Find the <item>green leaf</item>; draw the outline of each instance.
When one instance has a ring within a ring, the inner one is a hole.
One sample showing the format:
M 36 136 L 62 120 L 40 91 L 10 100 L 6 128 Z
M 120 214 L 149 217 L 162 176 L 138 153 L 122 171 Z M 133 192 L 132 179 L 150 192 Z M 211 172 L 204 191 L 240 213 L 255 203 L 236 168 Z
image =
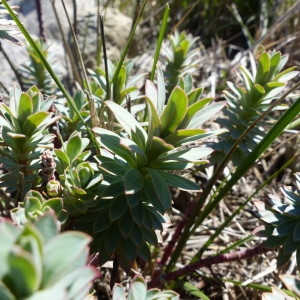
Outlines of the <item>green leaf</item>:
M 68 291 L 67 294 L 68 299 L 76 300 L 80 300 L 84 299 L 88 296 L 92 283 L 93 279 L 95 279 L 96 271 L 91 268 L 87 266 L 82 266 L 74 271 L 69 273 L 63 277 L 56 283 L 54 287 L 58 287 L 61 289 L 65 289 Z
M 118 224 L 119 223 L 115 222 L 114 223 L 110 225 L 110 227 L 106 230 L 105 235 L 105 247 L 107 251 L 108 252 L 110 253 L 115 251 L 117 247 L 121 244 L 121 241 L 123 244 L 123 241 L 121 237 L 121 235 Z
M 158 242 L 156 233 L 155 232 L 153 229 L 149 229 L 143 226 L 142 228 L 143 232 L 144 240 L 152 245 L 156 246 Z
M 70 138 L 64 145 L 65 151 L 71 163 L 85 148 L 86 148 L 89 143 L 89 139 L 80 137 L 80 134 L 77 133 L 70 137 Z
M 149 144 L 147 149 L 146 152 L 148 163 L 149 164 L 154 160 L 161 155 L 174 149 L 173 145 L 170 144 L 161 138 L 157 137 L 153 137 L 153 138 Z
M 63 200 L 60 198 L 51 198 L 44 202 L 42 206 L 43 211 L 46 211 L 50 209 L 54 212 L 57 217 L 61 212 L 63 208 Z
M 149 213 L 152 220 L 152 226 L 151 228 L 155 230 L 159 230 L 162 231 L 163 229 L 162 223 L 166 223 L 166 221 L 162 215 L 155 209 L 151 206 L 147 206 L 147 212 Z
M 119 219 L 122 215 L 124 215 L 127 210 L 128 207 L 126 199 L 123 197 L 119 197 L 115 199 L 113 199 L 109 209 L 109 217 L 111 222 L 112 222 Z
M 145 187 L 148 198 L 148 202 L 149 201 L 162 213 L 172 208 L 171 207 L 172 201 L 170 192 L 169 187 L 165 181 L 156 171 L 149 169 L 147 169 L 148 173 L 149 174 L 151 179 L 148 183 L 149 184 L 149 188 L 147 187 L 147 183 L 145 183 Z
M 110 131 L 102 128 L 101 128 L 96 127 L 92 130 L 101 137 L 100 138 L 102 144 L 107 150 L 111 151 L 121 157 L 132 167 L 136 167 L 137 165 L 137 160 L 131 148 L 127 145 L 126 146 L 126 141 L 125 139 Z M 142 152 L 141 148 L 140 151 Z
M 91 237 L 81 232 L 65 232 L 53 238 L 45 245 L 44 252 L 43 277 L 42 288 L 48 288 L 54 285 L 58 281 L 68 274 L 76 269 L 85 265 L 88 254 L 88 247 L 87 247 L 91 240 Z M 65 257 L 62 261 L 61 257 Z
M 259 84 L 254 84 L 254 88 L 258 93 L 263 95 L 264 93 L 265 95 L 265 89 Z
M 273 234 L 276 235 L 278 234 L 280 236 L 287 236 L 293 233 L 295 227 L 299 224 L 299 220 L 295 219 L 292 219 L 285 221 L 279 224 L 274 230 Z
M 207 135 L 205 130 L 199 129 L 180 129 L 182 130 L 177 130 L 175 131 L 167 137 L 165 138 L 165 142 L 166 142 L 176 147 L 182 146 L 185 141 L 192 142 L 197 140 L 201 138 L 202 137 L 206 137 Z M 212 134 L 211 132 L 209 135 Z
M 147 288 L 145 282 L 143 278 L 139 276 L 136 276 L 133 281 L 128 293 L 128 300 L 135 300 L 146 299 Z
M 151 260 L 151 253 L 148 245 L 145 241 L 138 250 L 138 257 L 147 262 Z
M 139 203 L 143 201 L 142 194 L 142 192 L 138 192 L 134 194 L 130 194 L 126 195 L 127 202 L 130 208 L 132 208 L 139 204 Z
M 0 281 L 0 299 L 3 300 L 18 300 L 15 297 L 4 284 Z
M 25 209 L 29 211 L 39 210 L 43 209 L 42 208 L 43 199 L 42 202 L 38 197 L 28 196 L 26 197 L 25 206 L 24 204 Z
M 115 117 L 118 121 L 124 130 L 129 134 L 132 139 L 140 148 L 144 150 L 146 145 L 147 137 L 147 133 L 134 117 L 126 110 L 118 104 L 111 101 L 106 101 L 105 103 L 113 113 Z
M 287 274 L 283 274 L 285 275 L 279 275 L 280 278 L 284 284 L 288 289 L 289 290 L 293 292 L 297 295 L 300 296 L 300 279 L 295 276 Z
M 126 294 L 121 284 L 116 283 L 114 286 L 112 293 L 112 300 L 121 300 L 126 299 Z
M 99 214 L 99 215 L 95 221 L 94 226 L 94 232 L 96 233 L 101 232 L 107 229 L 110 225 L 111 224 L 108 211 L 104 211 L 104 212 Z
M 121 94 L 120 96 L 122 90 L 125 85 L 127 75 L 126 73 L 126 69 L 123 64 L 123 66 L 121 68 L 117 78 L 116 77 L 113 83 L 112 82 L 113 90 L 113 99 L 116 103 L 121 104 L 121 99 L 122 101 Z
M 105 189 L 102 194 L 102 198 L 115 198 L 119 196 L 124 194 L 124 188 L 123 183 L 120 179 L 120 181 L 116 181 L 108 185 Z
M 286 264 L 290 259 L 292 254 L 285 254 L 283 250 L 283 249 L 282 247 L 279 251 L 277 258 L 277 268 L 280 268 Z
M 134 224 L 133 218 L 132 217 L 128 210 L 127 211 L 118 221 L 119 230 L 121 234 L 124 238 L 126 238 L 131 234 Z
M 209 300 L 211 299 L 204 294 L 204 293 L 194 286 L 188 282 L 185 282 L 184 285 L 184 290 L 188 292 L 190 294 L 197 297 L 198 299 L 205 300 Z
M 270 69 L 270 58 L 268 53 L 267 52 L 263 52 L 260 57 L 259 59 L 257 72 L 256 76 L 255 81 L 256 82 L 263 85 L 266 83 L 263 79 L 264 79 L 265 74 L 267 74 Z
M 121 246 L 120 244 L 120 248 L 122 248 L 122 250 L 125 256 L 128 261 L 133 262 L 136 258 L 138 253 L 137 252 L 138 250 L 136 246 L 132 240 L 130 239 L 132 238 L 128 238 L 123 240 Z
M 8 273 L 4 276 L 2 280 L 5 285 L 13 292 L 17 299 L 25 298 L 31 295 L 34 291 L 38 289 L 41 279 L 39 277 L 37 268 L 33 262 L 33 257 L 27 252 L 20 248 L 14 248 L 10 253 L 8 257 L 8 261 L 10 269 Z
M 157 170 L 156 171 L 166 182 L 169 186 L 177 187 L 178 188 L 182 190 L 191 191 L 201 191 L 201 189 L 198 184 L 183 177 L 184 176 L 179 176 L 175 174 L 169 172 Z
M 152 162 L 151 167 L 157 169 L 166 170 L 168 166 L 170 170 L 175 170 L 179 168 L 179 167 L 183 169 L 190 167 L 194 164 L 202 163 L 206 161 L 200 160 L 208 156 L 212 153 L 213 149 L 206 147 L 197 147 L 195 148 L 189 148 L 179 151 L 172 151 L 164 155 L 162 155 L 154 161 Z
M 204 98 L 206 99 L 202 99 L 188 107 L 185 115 L 183 120 L 178 128 L 181 129 L 182 129 L 186 128 L 192 119 L 194 115 L 200 111 L 204 106 L 213 100 L 213 98 Z
M 183 90 L 179 87 L 175 87 L 172 92 L 168 100 L 167 106 L 165 108 L 162 114 L 161 119 L 161 137 L 165 137 L 167 136 L 175 130 L 176 130 L 182 121 L 186 113 L 187 109 L 188 102 L 187 97 Z
M 164 79 L 164 75 L 162 69 L 158 67 L 157 70 L 157 103 L 156 107 L 158 115 L 161 116 L 164 106 L 166 102 L 166 85 Z
M 273 78 L 273 81 L 286 82 L 298 75 L 300 73 L 297 71 L 292 71 L 297 67 L 291 67 L 287 69 L 278 74 L 277 76 Z
M 29 137 L 38 129 L 39 129 L 40 125 L 46 122 L 48 120 L 47 125 L 49 125 L 53 123 L 57 118 L 55 120 L 51 120 L 52 119 L 52 115 L 50 113 L 46 112 L 36 112 L 28 117 L 24 122 L 22 128 L 22 132 Z M 49 122 L 50 120 L 52 121 L 50 122 Z
M 55 288 L 46 289 L 46 290 L 39 291 L 35 293 L 31 296 L 25 299 L 28 300 L 42 300 L 40 299 L 47 300 L 54 300 L 52 299 L 59 300 L 65 300 L 66 298 L 66 294 L 67 292 L 61 288 L 57 287 L 53 287 Z
M 15 129 L 16 132 L 21 132 L 21 128 L 19 122 L 13 113 L 4 103 L 0 103 L 0 108 L 1 116 L 0 121 L 2 126 L 3 125 L 8 126 L 11 130 Z
M 203 92 L 203 88 L 201 87 L 199 88 L 197 88 L 192 90 L 187 94 L 188 100 L 188 106 L 190 106 L 194 103 L 199 101 L 199 99 L 201 96 Z
M 145 95 L 147 100 L 148 98 L 148 101 L 154 109 L 156 111 L 158 108 L 158 92 L 156 87 L 153 82 L 147 79 L 145 83 Z
M 225 104 L 226 103 L 216 103 L 205 107 L 194 114 L 189 123 L 187 127 L 189 129 L 197 128 L 201 127 L 201 125 L 214 116 L 222 110 Z
M 142 225 L 143 223 L 145 214 L 144 210 L 144 206 L 140 201 L 138 204 L 131 208 L 130 209 L 131 214 L 133 219 L 138 225 Z
M 134 225 L 130 236 L 135 245 L 139 248 L 143 243 L 144 241 L 143 234 L 143 230 L 142 232 L 141 226 L 139 226 L 136 222 Z
M 35 223 L 35 227 L 38 229 L 42 236 L 44 243 L 45 243 L 58 234 L 59 230 L 59 225 L 53 214 L 49 213 L 48 213 L 38 219 Z
M 22 93 L 19 100 L 20 101 L 18 107 L 17 105 L 18 111 L 18 120 L 20 124 L 23 124 L 26 118 L 30 116 L 33 112 L 33 106 L 31 98 L 28 94 L 24 93 Z
M 140 191 L 143 187 L 144 183 L 142 174 L 136 169 L 130 168 L 125 174 L 123 179 L 125 190 L 125 194 L 128 195 L 134 194 Z
M 54 149 L 54 152 L 58 160 L 59 160 L 60 166 L 57 165 L 57 168 L 59 168 L 59 170 L 56 170 L 60 173 L 58 174 L 63 174 L 65 169 L 70 166 L 70 160 L 66 153 L 61 150 L 58 149 Z
M 151 100 L 147 97 L 146 98 L 149 113 L 149 117 L 148 134 L 148 144 L 150 140 L 151 141 L 153 136 L 160 136 L 161 126 L 160 120 L 156 110 Z

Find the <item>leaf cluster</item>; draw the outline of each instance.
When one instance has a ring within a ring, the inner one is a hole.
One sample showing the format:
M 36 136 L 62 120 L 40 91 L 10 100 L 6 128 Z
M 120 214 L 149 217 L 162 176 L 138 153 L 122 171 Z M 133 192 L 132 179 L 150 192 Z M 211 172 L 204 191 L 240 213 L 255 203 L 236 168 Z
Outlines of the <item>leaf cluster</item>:
M 55 218 L 48 213 L 34 223 L 28 222 L 20 229 L 7 222 L 1 222 L 0 227 L 0 241 L 1 245 L 0 254 L 1 265 L 0 276 L 0 298 L 4 300 L 28 299 L 83 299 L 88 293 L 90 286 L 90 282 L 94 279 L 96 274 L 95 270 L 85 264 L 89 253 L 88 245 L 91 238 L 83 233 L 72 231 L 60 234 Z
M 128 292 L 128 296 L 127 297 L 123 287 L 119 284 L 114 285 L 112 300 L 127 300 L 125 299 L 136 300 L 142 299 L 149 300 L 156 300 L 154 299 L 160 300 L 158 299 L 164 300 L 175 300 L 179 299 L 179 295 L 175 292 L 169 290 L 161 291 L 158 289 L 151 289 L 147 290 L 147 286 L 145 280 L 140 276 L 135 276 L 132 281 Z
M 293 67 L 283 70 L 289 57 L 275 51 L 267 52 L 263 50 L 256 62 L 254 58 L 250 53 L 251 71 L 241 65 L 239 68 L 239 74 L 241 85 L 238 85 L 231 82 L 226 82 L 231 91 L 224 92 L 229 107 L 223 110 L 225 117 L 216 120 L 223 127 L 229 131 L 220 137 L 220 142 L 213 147 L 216 151 L 214 158 L 216 161 L 220 161 L 222 156 L 226 153 L 243 134 L 279 97 L 287 82 L 293 78 L 299 73 Z M 233 162 L 238 165 L 265 135 L 265 130 L 266 126 L 271 127 L 275 120 L 270 120 L 259 122 L 243 139 L 239 144 L 232 157 Z M 277 106 L 276 109 L 286 109 L 282 106 Z
M 298 189 L 297 188 L 285 187 L 281 189 L 284 196 L 284 201 L 274 196 L 272 196 L 267 203 L 260 201 L 255 202 L 258 212 L 257 211 L 258 217 L 266 224 L 259 227 L 255 230 L 255 234 L 267 238 L 264 242 L 264 246 L 270 248 L 280 248 L 277 259 L 277 264 L 278 268 L 283 266 L 291 257 L 294 252 L 296 252 L 298 270 L 300 266 L 300 247 L 299 243 L 300 237 L 300 231 L 299 226 L 300 222 L 300 174 L 297 172 L 296 177 Z
M 2 127 L 0 141 L 1 145 L 0 152 L 1 154 L 0 161 L 7 172 L 1 175 L 1 179 L 0 186 L 6 188 L 6 192 L 11 193 L 19 192 L 18 199 L 22 199 L 29 190 L 35 186 L 38 175 L 38 171 L 40 167 L 39 160 L 41 154 L 45 149 L 50 148 L 55 135 L 48 133 L 47 128 L 61 117 L 55 116 L 49 110 L 54 100 L 50 97 L 45 100 L 43 96 L 36 87 L 33 87 L 26 92 L 21 92 L 20 88 L 15 88 L 12 94 L 9 107 L 3 103 L 0 104 L 0 123 Z

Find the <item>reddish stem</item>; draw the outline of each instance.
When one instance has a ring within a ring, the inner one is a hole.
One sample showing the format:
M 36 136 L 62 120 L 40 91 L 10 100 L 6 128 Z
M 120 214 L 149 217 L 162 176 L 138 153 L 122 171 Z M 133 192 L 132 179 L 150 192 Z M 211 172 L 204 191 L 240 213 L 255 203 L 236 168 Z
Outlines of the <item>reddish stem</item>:
M 185 214 L 185 216 L 178 225 L 172 237 L 172 238 L 166 247 L 164 251 L 163 257 L 161 259 L 159 263 L 160 266 L 164 266 L 167 262 L 172 253 L 175 246 L 180 236 L 183 229 L 187 222 L 189 216 L 193 210 L 195 206 L 195 203 L 193 203 L 187 210 Z
M 178 277 L 185 276 L 191 273 L 200 268 L 209 267 L 215 264 L 218 264 L 226 262 L 230 262 L 253 257 L 266 252 L 270 251 L 270 249 L 265 248 L 261 245 L 258 245 L 257 247 L 236 252 L 229 253 L 225 254 L 221 254 L 216 256 L 210 257 L 205 258 L 198 261 L 190 264 L 185 267 L 170 273 L 164 275 L 157 278 L 153 281 L 149 283 L 149 287 L 157 287 L 161 286 L 165 282 L 169 282 L 178 278 Z
M 158 263 L 158 267 L 153 273 L 151 277 L 152 282 L 156 281 L 156 279 L 160 277 L 161 273 L 161 268 L 166 265 L 167 262 L 172 253 L 175 246 L 187 222 L 189 216 L 192 212 L 195 206 L 195 202 L 194 204 L 193 202 L 187 210 L 184 217 L 179 223 L 177 226 L 173 235 L 167 246 L 165 247 L 164 252 L 164 253 L 161 259 Z
M 42 14 L 41 0 L 35 0 L 35 2 L 37 14 L 39 26 L 40 36 L 43 42 L 46 42 L 46 39 L 44 25 Z

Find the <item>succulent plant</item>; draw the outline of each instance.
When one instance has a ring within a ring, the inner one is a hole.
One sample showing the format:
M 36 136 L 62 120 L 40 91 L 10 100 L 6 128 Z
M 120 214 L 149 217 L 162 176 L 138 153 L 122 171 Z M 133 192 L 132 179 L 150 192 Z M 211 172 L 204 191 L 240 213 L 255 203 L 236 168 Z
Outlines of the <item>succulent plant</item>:
M 297 188 L 287 187 L 282 188 L 282 192 L 284 195 L 284 201 L 275 196 L 272 196 L 267 203 L 260 201 L 256 201 L 255 206 L 259 209 L 257 213 L 259 217 L 265 224 L 257 228 L 254 232 L 257 236 L 267 237 L 263 244 L 267 248 L 280 248 L 277 259 L 277 266 L 280 267 L 284 265 L 291 257 L 294 252 L 296 252 L 296 254 L 298 269 L 300 269 L 300 173 L 296 173 Z
M 127 296 L 123 287 L 119 284 L 115 284 L 112 295 L 112 300 L 142 300 L 140 299 L 147 300 L 175 300 L 179 299 L 179 295 L 175 292 L 169 290 L 161 291 L 158 289 L 151 289 L 147 290 L 147 286 L 144 279 L 140 276 L 135 276 L 132 281 Z
M 37 191 L 31 190 L 26 195 L 23 202 L 19 202 L 17 207 L 12 209 L 10 212 L 13 220 L 15 224 L 22 226 L 28 221 L 36 221 L 42 216 L 46 214 L 50 211 L 54 213 L 60 223 L 63 224 L 67 219 L 68 215 L 65 209 L 63 209 L 63 199 L 59 197 L 55 197 L 48 199 L 44 199 L 41 193 Z
M 263 49 L 257 61 L 256 62 L 253 55 L 249 54 L 250 59 L 251 71 L 241 66 L 239 68 L 239 74 L 241 85 L 228 82 L 228 86 L 231 91 L 225 91 L 225 96 L 228 102 L 228 106 L 224 111 L 225 117 L 216 119 L 222 127 L 229 131 L 220 136 L 220 141 L 213 146 L 215 153 L 212 159 L 216 162 L 220 161 L 233 145 L 236 141 L 255 120 L 268 109 L 272 102 L 279 98 L 280 94 L 286 85 L 286 83 L 297 75 L 299 71 L 294 71 L 295 67 L 283 69 L 288 60 L 288 56 L 275 51 L 267 52 Z M 246 137 L 242 140 L 232 156 L 232 161 L 237 165 L 244 159 L 264 136 L 266 131 L 263 126 L 267 126 L 271 124 L 271 120 L 261 122 L 250 131 Z M 281 109 L 278 105 L 276 109 Z
M 33 223 L 28 221 L 22 228 L 18 228 L 7 222 L 0 222 L 0 262 L 1 266 L 0 271 L 0 300 L 14 300 L 21 299 L 36 300 L 40 299 L 77 300 L 81 300 L 86 299 L 93 280 L 96 276 L 96 271 L 92 268 L 86 265 L 89 252 L 90 237 L 83 233 L 73 231 L 63 233 L 59 233 L 58 223 L 52 214 L 48 213 Z
M 149 123 L 146 131 L 133 115 L 117 103 L 110 101 L 104 103 L 117 119 L 116 127 L 123 131 L 119 134 L 103 128 L 96 127 L 92 130 L 98 138 L 101 145 L 101 154 L 96 156 L 103 174 L 103 191 L 96 208 L 87 211 L 86 216 L 81 217 L 81 222 L 75 222 L 75 228 L 88 232 L 93 231 L 94 240 L 92 249 L 99 249 L 101 265 L 115 255 L 118 262 L 124 270 L 129 271 L 132 263 L 137 256 L 145 260 L 150 260 L 149 244 L 153 245 L 157 244 L 157 236 L 155 230 L 162 230 L 165 220 L 164 215 L 172 206 L 171 186 L 186 190 L 199 191 L 199 186 L 194 182 L 176 174 L 176 171 L 184 170 L 196 164 L 199 165 L 207 163 L 206 157 L 213 151 L 204 145 L 199 144 L 201 140 L 217 132 L 207 132 L 199 128 L 205 121 L 216 113 L 222 108 L 223 104 L 216 104 L 206 105 L 213 99 L 209 98 L 201 98 L 202 89 L 194 89 L 188 74 L 179 81 L 180 86 L 176 86 L 164 106 L 166 96 L 164 86 L 163 74 L 160 70 L 158 88 L 150 81 L 146 81 L 146 94 L 149 116 Z M 92 228 L 91 220 L 95 220 Z M 192 146 L 194 142 L 198 143 Z
M 183 76 L 186 74 L 192 74 L 199 69 L 200 65 L 199 52 L 201 48 L 196 45 L 199 38 L 195 38 L 191 35 L 185 32 L 181 32 L 175 31 L 174 34 L 170 35 L 168 39 L 164 44 L 162 51 L 162 55 L 163 55 L 166 61 L 165 68 L 166 88 L 168 96 L 177 84 L 178 78 Z
M 0 103 L 0 122 L 1 126 L 0 149 L 0 161 L 3 165 L 5 171 L 0 178 L 0 187 L 5 187 L 7 193 L 12 193 L 17 203 L 21 202 L 28 191 L 37 186 L 40 182 L 39 172 L 41 161 L 41 156 L 45 149 L 51 149 L 53 146 L 52 142 L 55 136 L 49 132 L 49 126 L 57 121 L 61 117 L 55 116 L 53 112 L 48 112 L 53 102 L 53 98 L 50 97 L 44 100 L 44 98 L 35 85 L 26 92 L 22 92 L 17 86 L 11 96 L 9 108 L 5 103 Z

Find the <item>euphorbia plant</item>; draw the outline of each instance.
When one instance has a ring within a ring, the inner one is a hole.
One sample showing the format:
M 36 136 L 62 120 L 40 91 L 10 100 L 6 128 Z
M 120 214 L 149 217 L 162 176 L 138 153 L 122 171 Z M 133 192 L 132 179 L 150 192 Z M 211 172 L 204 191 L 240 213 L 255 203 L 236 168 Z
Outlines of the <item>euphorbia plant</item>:
M 16 203 L 23 200 L 26 193 L 31 189 L 40 184 L 40 178 L 38 174 L 40 167 L 40 157 L 45 149 L 53 148 L 52 142 L 56 135 L 49 133 L 49 127 L 58 120 L 61 116 L 54 116 L 54 112 L 49 112 L 50 108 L 53 104 L 53 97 L 45 98 L 36 87 L 32 87 L 25 93 L 16 87 L 12 94 L 9 107 L 4 103 L 0 103 L 0 124 L 2 125 L 0 143 L 1 141 L 0 154 L 1 154 L 0 161 L 7 173 L 2 174 L 0 180 L 0 186 L 5 187 L 7 192 L 13 193 Z
M 209 98 L 201 98 L 201 89 L 194 89 L 190 82 L 190 76 L 181 79 L 180 86 L 175 87 L 168 99 L 166 99 L 162 74 L 159 70 L 158 81 L 159 90 L 151 81 L 146 81 L 146 99 L 149 115 L 149 121 L 146 129 L 126 110 L 115 102 L 105 101 L 106 105 L 116 118 L 115 129 L 121 129 L 120 134 L 103 128 L 93 128 L 93 132 L 99 137 L 99 142 L 102 146 L 101 155 L 96 156 L 103 174 L 103 192 L 96 208 L 88 210 L 86 214 L 74 221 L 74 227 L 89 232 L 93 232 L 94 240 L 92 248 L 99 250 L 100 262 L 103 263 L 115 254 L 115 261 L 128 271 L 137 256 L 147 260 L 151 257 L 148 244 L 157 244 L 155 229 L 162 230 L 163 214 L 172 208 L 172 199 L 169 187 L 173 186 L 184 190 L 199 191 L 200 187 L 195 182 L 176 174 L 176 171 L 184 170 L 196 164 L 206 164 L 205 158 L 211 153 L 211 149 L 201 144 L 201 140 L 218 132 L 207 132 L 198 127 L 222 108 L 223 104 L 207 104 L 213 99 Z
M 96 278 L 97 272 L 91 267 L 86 265 L 89 252 L 88 244 L 92 238 L 83 233 L 73 231 L 61 233 L 55 216 L 48 212 L 47 214 L 37 219 L 34 223 L 30 222 L 26 222 L 22 228 L 18 228 L 7 222 L 0 222 L 0 261 L 1 265 L 0 272 L 0 298 L 3 300 L 32 299 L 65 299 L 80 300 L 86 297 L 90 289 L 92 280 Z

